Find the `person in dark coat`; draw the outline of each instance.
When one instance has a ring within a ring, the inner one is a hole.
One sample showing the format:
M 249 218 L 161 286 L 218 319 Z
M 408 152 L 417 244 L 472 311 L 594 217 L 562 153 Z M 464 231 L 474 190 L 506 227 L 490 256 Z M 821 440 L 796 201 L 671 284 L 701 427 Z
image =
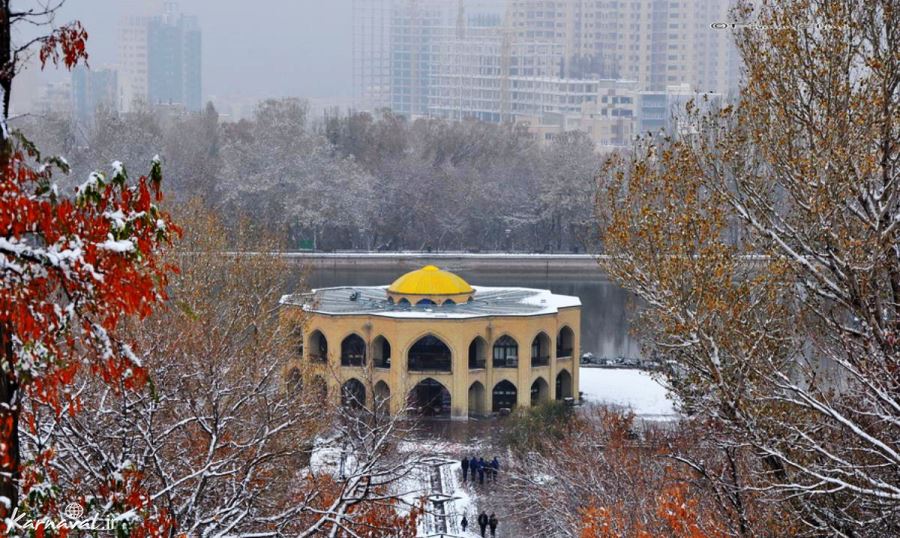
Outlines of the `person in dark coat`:
M 468 458 L 464 456 L 462 460 L 461 461 L 461 465 L 463 480 L 465 482 L 467 481 L 467 477 L 469 468 L 469 462 Z
M 489 524 L 491 532 L 491 537 L 494 538 L 496 535 L 496 529 L 498 525 L 498 520 L 493 512 L 490 516 L 489 520 Z
M 466 516 L 464 514 L 461 521 L 461 526 L 463 533 L 465 533 L 468 525 L 468 521 Z
M 482 459 L 478 464 L 478 476 L 479 484 L 482 485 L 484 484 L 484 479 L 485 475 L 486 467 Z
M 495 482 L 496 483 L 498 471 L 499 471 L 499 460 L 495 457 L 494 457 L 490 464 L 492 469 L 491 474 L 493 482 Z
M 481 532 L 482 538 L 486 537 L 485 536 L 486 528 L 489 523 L 489 519 L 486 513 L 483 511 L 478 517 L 478 522 Z

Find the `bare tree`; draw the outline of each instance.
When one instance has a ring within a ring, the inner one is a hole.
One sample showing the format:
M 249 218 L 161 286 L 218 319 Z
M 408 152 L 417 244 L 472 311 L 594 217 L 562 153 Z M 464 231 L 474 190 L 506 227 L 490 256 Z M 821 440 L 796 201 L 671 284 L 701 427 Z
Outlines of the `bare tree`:
M 760 25 L 744 31 L 738 43 L 747 69 L 747 83 L 738 105 L 711 116 L 693 115 L 693 123 L 679 139 L 643 143 L 633 157 L 614 160 L 603 175 L 607 191 L 599 197 L 598 214 L 604 221 L 605 268 L 644 300 L 647 309 L 642 319 L 653 347 L 671 360 L 670 379 L 690 415 L 713 422 L 712 431 L 724 449 L 754 453 L 758 464 L 737 480 L 745 492 L 765 491 L 770 501 L 783 503 L 809 532 L 847 536 L 896 534 L 900 528 L 900 484 L 896 470 L 900 464 L 900 358 L 897 337 L 900 321 L 900 188 L 898 184 L 898 109 L 900 76 L 898 3 L 798 0 L 738 9 L 737 15 Z M 737 242 L 732 231 L 742 230 Z
M 184 240 L 170 256 L 179 261 L 181 274 L 171 282 L 169 308 L 126 331 L 139 345 L 153 384 L 145 390 L 130 390 L 124 383 L 110 387 L 87 378 L 78 383 L 78 401 L 84 403 L 78 414 L 58 416 L 51 408 L 38 407 L 30 415 L 35 427 L 26 437 L 28 453 L 40 455 L 46 446 L 57 446 L 58 456 L 52 464 L 69 498 L 85 497 L 89 516 L 137 519 L 138 513 L 115 514 L 96 492 L 113 489 L 131 495 L 130 483 L 139 480 L 147 496 L 146 504 L 162 511 L 173 533 L 206 536 L 294 536 L 326 531 L 332 535 L 359 536 L 361 527 L 384 533 L 414 526 L 414 519 L 398 511 L 397 495 L 387 486 L 404 475 L 409 463 L 391 450 L 402 437 L 398 419 L 374 414 L 369 420 L 357 413 L 328 405 L 316 391 L 306 390 L 290 373 L 297 360 L 295 328 L 303 323 L 302 317 L 278 315 L 278 299 L 284 290 L 285 262 L 277 254 L 224 255 L 229 240 L 218 220 L 193 205 L 179 219 L 190 224 Z M 343 477 L 320 472 L 310 460 L 321 438 L 337 438 L 351 456 Z M 261 250 L 275 252 L 274 244 L 267 244 Z M 250 240 L 237 237 L 238 245 Z

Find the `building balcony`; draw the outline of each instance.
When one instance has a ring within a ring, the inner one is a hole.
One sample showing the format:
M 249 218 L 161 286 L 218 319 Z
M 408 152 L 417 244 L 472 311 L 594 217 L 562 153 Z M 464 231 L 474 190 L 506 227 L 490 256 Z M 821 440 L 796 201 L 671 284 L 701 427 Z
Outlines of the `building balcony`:
M 365 355 L 351 355 L 349 356 L 341 356 L 341 367 L 360 367 L 365 365 Z
M 573 356 L 573 348 L 557 348 L 557 358 L 562 359 L 567 359 Z
M 519 362 L 517 357 L 508 357 L 505 359 L 499 359 L 495 358 L 493 362 L 493 368 L 509 368 L 513 369 L 518 367 Z
M 532 356 L 531 363 L 532 367 L 536 367 L 545 366 L 549 365 L 550 355 L 541 355 L 539 356 Z

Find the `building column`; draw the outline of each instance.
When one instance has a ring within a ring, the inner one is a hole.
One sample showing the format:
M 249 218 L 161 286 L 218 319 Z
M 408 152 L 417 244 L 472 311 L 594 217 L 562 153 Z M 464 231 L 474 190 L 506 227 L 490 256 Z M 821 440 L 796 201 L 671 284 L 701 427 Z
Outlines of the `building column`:
M 397 342 L 396 347 L 394 343 L 391 344 L 391 363 L 389 377 L 390 380 L 389 385 L 391 391 L 390 406 L 390 411 L 392 415 L 397 415 L 404 408 L 406 395 L 405 390 L 407 375 L 407 366 L 406 353 L 400 352 L 407 347 L 403 342 Z
M 557 329 L 555 335 L 551 338 L 550 345 L 549 376 L 548 382 L 549 386 L 549 399 L 551 402 L 556 400 L 556 376 L 558 375 L 557 358 L 557 354 L 556 350 L 559 336 L 558 323 L 557 324 Z
M 580 385 L 579 381 L 580 373 L 580 365 L 581 349 L 580 345 L 581 333 L 581 321 L 580 316 L 577 319 L 577 330 L 573 330 L 574 334 L 573 342 L 572 363 L 572 396 L 575 401 L 580 401 Z
M 451 342 L 452 362 L 452 376 L 451 387 L 448 387 L 451 397 L 451 420 L 460 420 L 464 421 L 468 420 L 468 346 L 461 343 L 465 338 L 457 335 L 457 342 Z

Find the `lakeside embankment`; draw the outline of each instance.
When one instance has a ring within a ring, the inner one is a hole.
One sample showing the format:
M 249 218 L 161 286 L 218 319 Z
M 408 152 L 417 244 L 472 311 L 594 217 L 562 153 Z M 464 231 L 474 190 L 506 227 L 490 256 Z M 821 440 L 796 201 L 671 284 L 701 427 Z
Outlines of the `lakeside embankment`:
M 597 275 L 601 271 L 598 265 L 598 256 L 587 254 L 550 254 L 446 252 L 438 253 L 416 252 L 368 252 L 348 251 L 346 252 L 293 252 L 283 253 L 284 257 L 303 264 L 312 269 L 329 269 L 338 270 L 360 268 L 383 270 L 394 270 L 399 273 L 429 264 L 457 271 L 477 271 L 560 275 L 587 274 Z

